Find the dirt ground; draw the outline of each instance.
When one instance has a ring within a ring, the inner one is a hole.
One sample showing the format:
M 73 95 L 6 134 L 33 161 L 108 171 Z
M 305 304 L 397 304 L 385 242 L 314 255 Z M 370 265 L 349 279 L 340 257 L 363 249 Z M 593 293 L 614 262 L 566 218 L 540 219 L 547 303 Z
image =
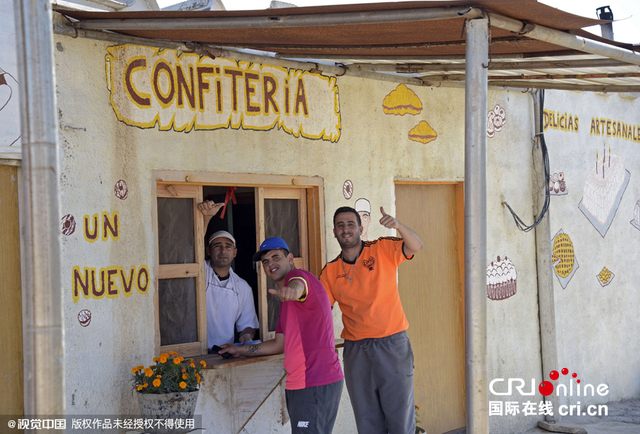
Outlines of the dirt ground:
M 560 422 L 557 424 L 558 428 L 565 426 L 570 427 L 580 427 L 585 429 L 588 434 L 640 434 L 640 399 L 630 399 L 619 401 L 607 403 L 608 409 L 608 416 L 563 416 Z M 539 428 L 534 428 L 522 434 L 530 434 L 534 433 L 539 434 L 548 433 L 550 432 Z

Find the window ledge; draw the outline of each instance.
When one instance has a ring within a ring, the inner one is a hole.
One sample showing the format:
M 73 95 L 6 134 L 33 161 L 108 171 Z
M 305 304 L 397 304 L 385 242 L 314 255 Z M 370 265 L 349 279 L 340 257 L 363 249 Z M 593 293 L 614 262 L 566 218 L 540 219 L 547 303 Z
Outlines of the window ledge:
M 265 356 L 231 358 L 227 359 L 215 354 L 202 355 L 204 356 L 191 357 L 198 363 L 203 360 L 207 365 L 205 369 L 225 369 L 262 362 L 274 360 L 284 359 L 284 353 L 280 354 Z M 344 340 L 340 338 L 335 338 L 336 349 L 342 348 L 344 344 Z
M 204 360 L 207 366 L 203 369 L 223 369 L 232 368 L 245 365 L 273 360 L 284 359 L 284 354 L 280 354 L 265 356 L 231 358 L 227 359 L 215 354 L 209 354 L 209 355 L 193 357 L 197 363 Z

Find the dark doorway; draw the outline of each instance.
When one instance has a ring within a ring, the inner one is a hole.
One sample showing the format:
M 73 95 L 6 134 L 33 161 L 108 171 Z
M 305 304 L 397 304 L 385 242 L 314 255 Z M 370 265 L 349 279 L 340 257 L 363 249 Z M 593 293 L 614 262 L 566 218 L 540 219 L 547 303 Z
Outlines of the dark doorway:
M 205 231 L 205 246 L 209 237 L 218 230 L 225 230 L 232 234 L 236 241 L 237 255 L 232 265 L 233 270 L 250 285 L 253 291 L 255 308 L 258 313 L 258 285 L 256 272 L 252 257 L 256 250 L 255 192 L 253 187 L 240 187 L 233 191 L 237 204 L 228 199 L 226 209 L 224 208 L 215 216 L 211 220 Z M 204 200 L 212 200 L 217 203 L 225 202 L 229 186 L 203 186 L 203 194 Z M 255 339 L 260 339 L 258 330 Z M 220 217 L 224 209 L 224 217 Z

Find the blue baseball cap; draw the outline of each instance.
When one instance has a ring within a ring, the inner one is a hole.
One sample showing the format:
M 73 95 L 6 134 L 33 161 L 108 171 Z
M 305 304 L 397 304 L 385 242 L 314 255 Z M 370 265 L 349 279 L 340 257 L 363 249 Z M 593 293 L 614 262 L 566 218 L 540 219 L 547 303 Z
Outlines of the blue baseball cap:
M 261 256 L 269 251 L 279 249 L 285 249 L 288 251 L 290 251 L 286 243 L 282 238 L 278 237 L 271 237 L 264 240 L 260 246 L 258 251 L 254 254 L 252 258 L 254 262 L 258 262 L 261 260 Z

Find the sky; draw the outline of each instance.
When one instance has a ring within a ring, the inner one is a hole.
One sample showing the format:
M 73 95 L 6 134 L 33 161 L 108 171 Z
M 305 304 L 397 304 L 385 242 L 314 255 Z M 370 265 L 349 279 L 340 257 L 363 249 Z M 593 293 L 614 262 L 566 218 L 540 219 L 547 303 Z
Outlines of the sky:
M 609 5 L 613 13 L 615 22 L 613 23 L 614 39 L 621 42 L 640 44 L 640 0 L 538 0 L 542 3 L 574 14 L 596 19 L 596 8 Z M 271 2 L 270 0 L 221 0 L 227 10 L 235 10 L 264 9 L 268 8 Z M 381 1 L 373 0 L 283 0 L 298 6 L 311 6 L 335 4 L 374 3 Z M 184 0 L 157 0 L 161 8 L 175 3 L 179 3 Z M 601 36 L 599 25 L 586 30 Z

